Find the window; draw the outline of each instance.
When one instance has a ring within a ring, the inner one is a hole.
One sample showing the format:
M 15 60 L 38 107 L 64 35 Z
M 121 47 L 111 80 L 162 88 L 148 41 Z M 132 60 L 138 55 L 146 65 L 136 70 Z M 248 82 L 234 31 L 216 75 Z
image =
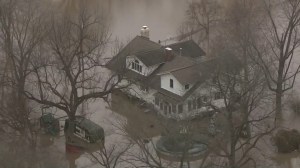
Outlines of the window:
M 209 102 L 208 101 L 208 100 L 207 96 L 203 96 L 202 98 L 202 102 L 205 103 Z
M 74 133 L 79 134 L 81 133 L 81 129 L 79 127 L 75 126 L 75 128 Z
M 90 142 L 90 138 L 89 134 L 85 134 L 85 139 L 89 142 Z
M 75 126 L 75 130 L 74 131 L 75 135 L 76 135 L 83 138 L 85 137 L 85 131 L 81 128 L 77 126 Z
M 202 102 L 201 98 L 197 98 L 197 107 L 198 109 L 202 107 Z
M 183 111 L 183 106 L 184 105 L 180 104 L 178 106 L 178 113 L 182 113 Z
M 164 112 L 166 116 L 168 111 L 168 106 L 165 102 L 164 107 Z
M 173 88 L 173 79 L 170 79 L 170 88 Z
M 185 90 L 188 90 L 190 87 L 188 83 L 186 86 L 185 84 Z
M 175 113 L 176 113 L 176 105 L 172 104 L 172 112 Z
M 136 71 L 140 72 L 141 74 L 142 70 L 142 66 L 140 65 L 138 60 L 134 60 L 136 61 L 132 62 L 131 68 Z
M 148 92 L 149 88 L 146 86 L 141 85 L 140 88 L 142 91 L 147 92 Z
M 217 84 L 218 80 L 218 79 L 215 75 L 212 79 L 212 83 L 215 84 Z
M 170 110 L 172 110 L 170 105 L 168 105 L 168 111 L 170 115 L 172 111 Z
M 192 103 L 189 99 L 188 104 L 188 111 L 191 111 L 192 107 Z
M 192 104 L 192 108 L 195 109 L 196 109 L 197 104 L 196 99 L 194 99 Z
M 216 94 L 215 92 L 215 100 L 223 98 L 222 97 L 222 96 L 221 92 L 217 92 Z
M 155 105 L 159 106 L 159 98 L 157 97 L 155 97 Z
M 163 110 L 163 103 L 161 101 L 160 106 L 160 110 Z

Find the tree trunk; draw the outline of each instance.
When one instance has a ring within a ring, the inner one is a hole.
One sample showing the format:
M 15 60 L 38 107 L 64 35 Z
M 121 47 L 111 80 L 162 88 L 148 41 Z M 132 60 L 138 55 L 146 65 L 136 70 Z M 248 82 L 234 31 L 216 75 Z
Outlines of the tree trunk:
M 227 119 L 229 122 L 230 139 L 230 154 L 228 158 L 229 162 L 229 167 L 231 168 L 235 168 L 235 154 L 236 150 L 235 152 L 236 141 L 236 137 L 233 118 L 232 112 L 229 108 L 228 113 L 228 117 Z
M 276 92 L 275 109 L 275 123 L 276 125 L 280 124 L 283 118 L 282 113 L 282 104 L 283 88 L 283 84 L 284 76 L 283 78 L 284 66 L 284 60 L 283 62 L 280 58 L 278 73 L 277 71 L 278 78 L 277 76 Z
M 275 108 L 276 108 L 275 110 L 276 114 L 275 119 L 276 125 L 281 123 L 282 119 L 283 119 L 282 112 L 282 91 L 277 91 L 276 93 L 276 97 Z
M 277 125 L 281 123 L 283 115 L 282 117 L 282 104 L 283 88 L 283 75 L 284 65 L 281 60 L 281 62 L 279 64 L 278 75 L 277 80 L 276 91 L 275 108 L 275 124 Z

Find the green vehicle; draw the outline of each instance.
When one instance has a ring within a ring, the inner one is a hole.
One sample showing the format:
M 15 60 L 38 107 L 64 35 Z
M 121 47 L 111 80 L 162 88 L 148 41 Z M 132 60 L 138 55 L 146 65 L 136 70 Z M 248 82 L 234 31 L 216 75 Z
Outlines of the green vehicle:
M 92 121 L 81 116 L 76 116 L 74 122 L 72 122 L 68 119 L 65 120 L 65 126 L 64 128 L 66 139 L 67 144 L 82 147 L 86 147 L 86 144 L 99 144 L 103 145 L 105 140 L 104 129 L 100 126 Z

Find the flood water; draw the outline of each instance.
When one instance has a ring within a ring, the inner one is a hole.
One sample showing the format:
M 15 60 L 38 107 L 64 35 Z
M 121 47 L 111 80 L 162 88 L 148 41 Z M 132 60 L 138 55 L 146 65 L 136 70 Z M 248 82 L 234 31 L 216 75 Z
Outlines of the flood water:
M 163 40 L 177 35 L 177 30 L 184 20 L 187 7 L 189 0 L 52 0 L 59 8 L 59 9 L 72 15 L 72 13 L 76 12 L 81 4 L 85 3 L 89 10 L 93 10 L 97 12 L 104 12 L 108 15 L 110 26 L 111 40 L 117 38 L 125 44 L 136 36 L 140 34 L 140 30 L 142 26 L 147 25 L 150 29 L 150 39 L 153 41 Z M 100 125 L 104 128 L 105 132 L 106 145 L 116 144 L 120 143 L 119 139 L 120 139 L 112 125 L 113 120 L 118 120 L 120 116 L 116 116 L 112 111 L 106 108 L 106 104 L 100 100 L 98 100 L 90 105 L 89 106 L 89 113 L 87 117 Z M 64 136 L 55 140 L 54 144 L 47 148 L 48 150 L 56 153 L 56 157 L 58 163 L 64 167 L 67 165 L 72 165 L 78 168 L 85 167 L 102 167 L 98 164 L 90 161 L 91 157 L 87 154 L 77 155 L 65 155 Z M 153 128 L 147 131 L 156 136 L 157 131 Z M 153 125 L 153 123 L 146 124 L 151 125 Z
M 97 11 L 102 10 L 108 13 L 110 19 L 112 39 L 119 38 L 123 43 L 133 38 L 140 33 L 140 30 L 143 25 L 147 25 L 150 29 L 150 39 L 154 41 L 163 40 L 176 35 L 179 27 L 185 19 L 185 12 L 187 8 L 188 2 L 193 0 L 52 0 L 55 3 L 61 3 L 62 10 L 72 13 L 79 7 L 80 1 L 84 1 L 89 6 L 91 10 L 95 10 Z M 100 125 L 104 127 L 106 135 L 112 139 L 116 137 L 113 128 L 110 127 L 109 118 L 114 117 L 111 111 L 105 108 L 105 103 L 97 101 L 90 109 L 91 113 L 91 119 L 96 122 L 101 123 Z M 60 167 L 66 167 L 67 158 L 64 152 L 64 138 L 58 138 L 51 147 L 47 149 L 50 155 L 49 150 L 53 152 L 57 152 L 57 155 L 50 158 L 52 162 L 57 162 L 54 167 L 60 165 Z M 292 153 L 294 154 L 277 156 L 278 165 L 274 165 L 274 167 L 280 167 L 293 168 L 300 167 L 298 154 Z M 99 165 L 89 163 L 87 157 L 83 157 L 76 160 L 77 167 L 99 167 Z M 99 114 L 105 110 L 105 114 Z
M 143 25 L 147 25 L 150 29 L 150 39 L 154 41 L 163 40 L 169 37 L 176 36 L 177 31 L 180 25 L 184 20 L 185 16 L 185 12 L 187 8 L 188 2 L 193 0 L 85 0 L 84 3 L 86 3 L 90 10 L 94 10 L 99 12 L 101 10 L 109 13 L 109 17 L 111 22 L 111 28 L 112 38 L 117 37 L 123 41 L 127 41 L 138 35 L 140 30 Z M 57 3 L 62 3 L 61 7 L 68 12 L 73 12 L 77 9 L 80 4 L 80 0 L 51 0 Z

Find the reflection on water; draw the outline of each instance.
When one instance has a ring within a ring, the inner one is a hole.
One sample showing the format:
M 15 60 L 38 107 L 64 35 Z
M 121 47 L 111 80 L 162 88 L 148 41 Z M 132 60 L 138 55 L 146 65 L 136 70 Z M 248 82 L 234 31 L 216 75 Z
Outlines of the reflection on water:
M 112 37 L 119 37 L 123 42 L 139 34 L 139 30 L 144 24 L 150 27 L 150 39 L 154 41 L 163 40 L 171 36 L 175 36 L 178 28 L 184 20 L 184 17 L 187 6 L 187 2 L 193 0 L 51 0 L 62 10 L 70 14 L 76 13 L 81 5 L 87 5 L 90 11 L 100 12 L 103 11 L 108 14 L 111 22 L 111 29 Z M 53 140 L 54 139 L 41 138 L 41 143 L 44 148 L 40 149 L 42 153 L 39 157 L 39 162 L 46 162 L 40 166 L 43 167 L 59 167 L 66 167 L 66 160 L 71 160 L 71 162 L 75 164 L 75 160 L 79 158 L 80 154 L 71 155 L 65 156 L 64 143 L 64 137 Z M 299 160 L 299 152 L 294 152 L 290 154 L 279 154 L 274 157 L 274 159 L 281 167 L 294 168 L 300 167 Z M 148 120 L 145 122 L 139 119 L 138 124 L 134 123 L 129 123 L 136 127 L 139 125 L 144 125 L 144 127 L 138 127 L 141 128 L 146 128 L 149 137 L 161 134 L 161 129 L 157 125 L 155 120 Z M 298 118 L 289 123 L 300 123 Z M 300 126 L 298 125 L 292 125 L 299 130 Z M 136 119 L 140 116 L 132 116 Z M 141 115 L 147 115 L 146 113 Z M 6 157 L 11 157 L 7 155 Z

